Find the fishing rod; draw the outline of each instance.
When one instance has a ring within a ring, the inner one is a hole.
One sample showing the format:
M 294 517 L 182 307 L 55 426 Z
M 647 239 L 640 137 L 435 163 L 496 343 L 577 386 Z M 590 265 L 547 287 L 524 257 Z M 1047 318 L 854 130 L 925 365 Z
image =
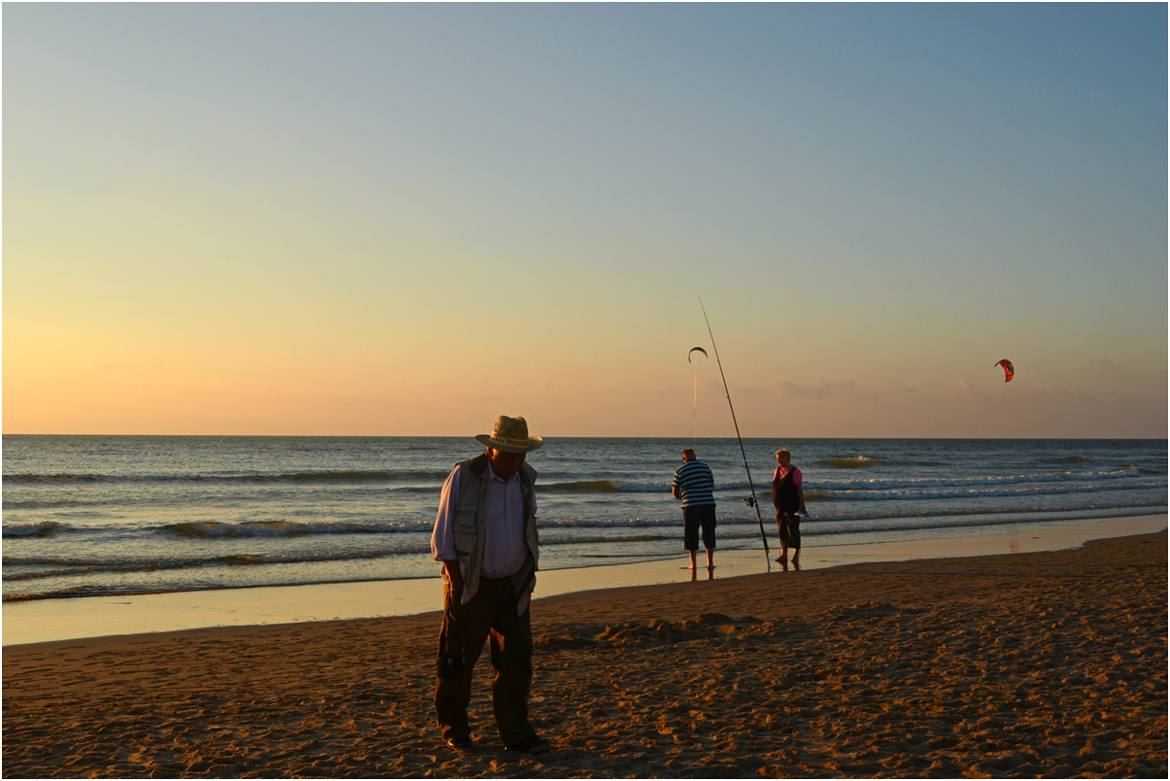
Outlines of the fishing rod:
M 700 295 L 699 297 L 700 303 L 716 357 L 732 416 L 748 479 L 751 492 L 751 499 L 749 503 L 756 511 L 767 564 L 767 571 L 770 572 L 770 553 L 755 491 L 745 450 L 740 433 L 729 391 L 709 321 Z
M 697 445 L 697 365 L 695 366 L 694 385 L 694 398 L 692 435 L 693 441 L 692 445 L 693 447 Z

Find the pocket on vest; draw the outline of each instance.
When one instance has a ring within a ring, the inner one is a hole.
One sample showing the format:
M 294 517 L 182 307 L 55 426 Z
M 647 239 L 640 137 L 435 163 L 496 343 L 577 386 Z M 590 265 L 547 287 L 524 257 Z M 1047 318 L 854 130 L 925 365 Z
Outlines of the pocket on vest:
M 454 541 L 457 552 L 466 555 L 470 555 L 474 549 L 477 533 L 476 517 L 473 512 L 466 515 L 457 516 L 453 528 Z

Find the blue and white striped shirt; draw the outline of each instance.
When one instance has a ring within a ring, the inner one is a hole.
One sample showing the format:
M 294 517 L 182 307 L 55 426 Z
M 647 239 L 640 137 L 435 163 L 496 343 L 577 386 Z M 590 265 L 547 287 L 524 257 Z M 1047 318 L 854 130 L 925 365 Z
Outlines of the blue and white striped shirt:
M 682 498 L 682 507 L 701 506 L 707 505 L 714 506 L 715 502 L 713 495 L 713 476 L 711 471 L 705 463 L 697 460 L 692 460 L 679 467 L 674 474 L 672 488 L 677 489 Z

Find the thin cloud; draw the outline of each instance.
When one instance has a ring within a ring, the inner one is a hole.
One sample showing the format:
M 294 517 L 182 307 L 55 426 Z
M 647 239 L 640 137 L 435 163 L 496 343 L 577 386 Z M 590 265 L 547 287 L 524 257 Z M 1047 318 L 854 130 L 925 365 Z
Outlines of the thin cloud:
M 830 397 L 834 391 L 833 386 L 819 379 L 810 385 L 802 385 L 786 380 L 778 382 L 778 389 L 782 395 L 792 398 L 805 399 L 822 399 Z
M 1078 387 L 1062 387 L 1064 388 L 1041 389 L 1038 394 L 1041 398 L 1062 399 L 1066 399 L 1077 402 L 1086 403 L 1099 403 L 1100 399 L 1096 396 Z
M 956 383 L 946 385 L 945 389 L 948 394 L 961 398 L 977 398 L 985 400 L 990 400 L 991 396 L 984 392 L 977 390 L 977 386 L 969 383 L 964 380 L 961 380 Z
M 835 384 L 829 383 L 819 378 L 810 384 L 802 384 L 786 380 L 775 380 L 774 384 L 777 391 L 782 395 L 790 398 L 803 399 L 823 399 L 835 396 L 842 396 L 853 399 L 873 400 L 879 398 L 876 394 L 863 392 L 853 380 L 849 380 Z
M 848 397 L 853 399 L 864 400 L 875 400 L 879 397 L 876 394 L 864 392 L 858 387 L 854 381 L 850 380 L 836 386 L 835 390 Z
M 751 383 L 749 383 L 738 387 L 737 392 L 740 395 L 751 398 L 756 398 L 773 395 L 774 391 L 769 388 Z

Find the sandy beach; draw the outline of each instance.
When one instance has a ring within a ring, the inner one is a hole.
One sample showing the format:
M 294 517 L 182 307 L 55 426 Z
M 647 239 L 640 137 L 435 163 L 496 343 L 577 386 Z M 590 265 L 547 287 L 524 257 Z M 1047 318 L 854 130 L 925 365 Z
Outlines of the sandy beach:
M 533 722 L 557 746 L 553 754 L 517 759 L 502 754 L 491 718 L 490 665 L 480 661 L 471 715 L 483 753 L 454 755 L 439 741 L 431 704 L 437 614 L 254 627 L 230 627 L 9 646 L 3 656 L 3 773 L 5 777 L 543 776 L 732 777 L 776 776 L 1165 777 L 1167 770 L 1167 536 L 1163 533 L 1096 541 L 1076 550 L 851 566 L 560 595 L 533 603 L 536 672 L 531 701 Z

